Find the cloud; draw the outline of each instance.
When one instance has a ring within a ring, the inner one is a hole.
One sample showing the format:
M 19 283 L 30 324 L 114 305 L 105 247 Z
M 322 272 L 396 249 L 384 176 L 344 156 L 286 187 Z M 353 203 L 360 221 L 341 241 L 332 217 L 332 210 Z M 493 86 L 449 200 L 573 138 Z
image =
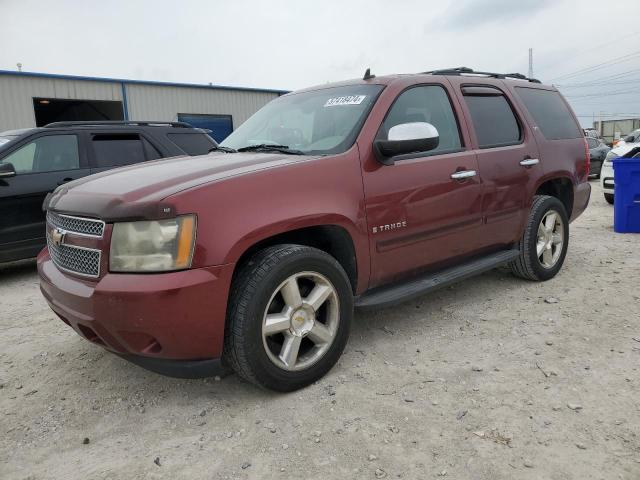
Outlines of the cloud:
M 445 18 L 437 20 L 437 26 L 441 28 L 450 29 L 459 29 L 476 28 L 487 24 L 503 22 L 533 15 L 541 11 L 554 4 L 552 0 L 461 0 L 452 3 L 445 13 Z

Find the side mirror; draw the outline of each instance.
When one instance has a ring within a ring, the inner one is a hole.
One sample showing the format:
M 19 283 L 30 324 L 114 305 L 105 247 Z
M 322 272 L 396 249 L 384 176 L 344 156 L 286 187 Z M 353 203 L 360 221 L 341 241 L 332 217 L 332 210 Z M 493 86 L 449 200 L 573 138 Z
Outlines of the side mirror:
M 16 172 L 14 166 L 10 163 L 1 163 L 0 161 L 0 178 L 5 178 L 12 177 L 16 175 Z
M 388 133 L 388 140 L 379 139 L 374 142 L 374 150 L 377 160 L 384 165 L 394 165 L 393 157 L 399 155 L 417 152 L 425 152 L 435 149 L 439 143 L 439 134 L 436 128 L 432 124 L 424 122 L 411 122 L 397 125 L 391 128 Z

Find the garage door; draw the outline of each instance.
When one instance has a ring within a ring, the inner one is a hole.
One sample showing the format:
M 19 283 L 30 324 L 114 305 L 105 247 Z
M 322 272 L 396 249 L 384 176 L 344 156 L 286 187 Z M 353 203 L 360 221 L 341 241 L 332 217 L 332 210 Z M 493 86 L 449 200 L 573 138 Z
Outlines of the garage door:
M 211 130 L 210 136 L 218 143 L 223 141 L 233 130 L 232 115 L 196 114 L 178 114 L 178 121 L 189 123 L 194 127 Z

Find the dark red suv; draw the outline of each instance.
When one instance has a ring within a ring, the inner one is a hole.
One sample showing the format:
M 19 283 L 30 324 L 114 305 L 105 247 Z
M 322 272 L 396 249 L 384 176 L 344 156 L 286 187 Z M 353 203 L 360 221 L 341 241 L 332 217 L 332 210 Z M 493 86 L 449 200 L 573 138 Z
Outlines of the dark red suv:
M 462 68 L 416 74 L 364 78 L 297 91 L 272 101 L 243 124 L 210 155 L 154 161 L 97 174 L 59 187 L 48 200 L 47 246 L 37 258 L 42 292 L 57 315 L 83 337 L 150 369 L 177 376 L 202 376 L 228 365 L 247 380 L 275 390 L 289 391 L 316 381 L 336 363 L 347 341 L 353 309 L 385 307 L 507 263 L 517 276 L 540 282 L 554 277 L 563 264 L 569 242 L 569 223 L 584 211 L 589 199 L 589 152 L 575 116 L 557 90 L 517 74 L 499 75 Z

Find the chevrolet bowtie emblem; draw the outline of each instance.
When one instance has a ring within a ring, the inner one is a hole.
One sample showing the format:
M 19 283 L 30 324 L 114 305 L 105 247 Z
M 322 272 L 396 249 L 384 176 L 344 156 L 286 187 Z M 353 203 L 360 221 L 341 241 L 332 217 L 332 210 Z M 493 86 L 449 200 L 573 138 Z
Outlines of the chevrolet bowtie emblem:
M 57 228 L 53 230 L 51 234 L 54 245 L 59 246 L 63 244 L 66 231 Z

